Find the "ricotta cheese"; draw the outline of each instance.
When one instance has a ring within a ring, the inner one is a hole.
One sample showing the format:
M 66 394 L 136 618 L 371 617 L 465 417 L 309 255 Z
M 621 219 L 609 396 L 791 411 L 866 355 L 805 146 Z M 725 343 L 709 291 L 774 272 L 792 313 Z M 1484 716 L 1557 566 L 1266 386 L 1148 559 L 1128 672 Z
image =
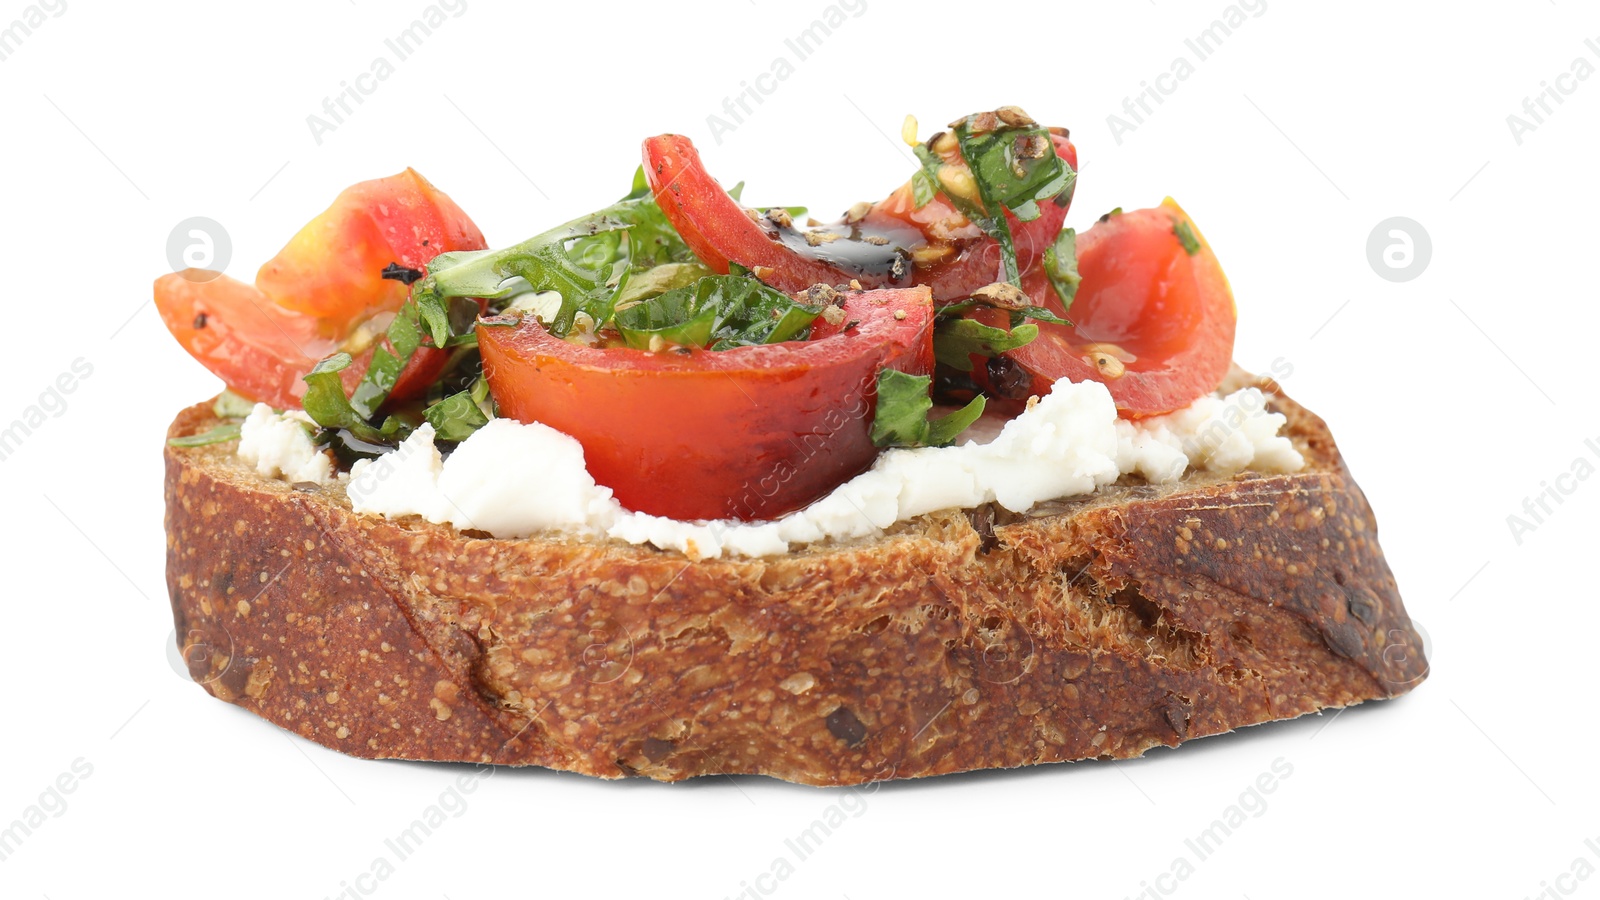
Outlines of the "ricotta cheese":
M 242 424 L 237 455 L 264 477 L 279 477 L 292 482 L 308 482 L 326 484 L 334 480 L 333 460 L 313 444 L 310 428 L 315 425 L 303 412 L 279 413 L 265 404 L 257 403 Z
M 990 501 L 1018 513 L 1045 501 L 1087 494 L 1132 472 L 1156 484 L 1178 480 L 1189 468 L 1222 474 L 1240 471 L 1290 472 L 1305 464 L 1289 439 L 1278 435 L 1285 417 L 1266 411 L 1266 397 L 1256 388 L 1202 398 L 1183 411 L 1135 422 L 1120 419 L 1108 390 L 1101 384 L 1063 382 L 998 431 L 953 447 L 885 450 L 870 469 L 801 510 L 769 522 L 683 522 L 626 510 L 588 474 L 579 441 L 547 426 L 497 418 L 441 459 L 432 427 L 424 424 L 394 451 L 353 467 L 347 491 L 356 512 L 393 516 L 418 515 L 430 521 L 512 539 L 550 530 L 680 551 L 695 559 L 731 555 L 755 557 L 785 553 L 792 544 L 872 536 L 897 522 L 939 509 L 970 508 Z M 326 455 L 317 453 L 300 422 L 258 406 L 246 422 L 239 452 L 265 475 L 326 482 L 331 474 Z

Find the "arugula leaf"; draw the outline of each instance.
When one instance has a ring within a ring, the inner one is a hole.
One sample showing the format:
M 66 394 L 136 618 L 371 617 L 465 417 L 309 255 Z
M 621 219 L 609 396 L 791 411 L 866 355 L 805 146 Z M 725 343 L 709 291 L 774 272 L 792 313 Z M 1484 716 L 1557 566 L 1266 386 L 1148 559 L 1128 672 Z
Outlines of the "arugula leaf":
M 1174 224 L 1173 233 L 1177 236 L 1187 255 L 1192 256 L 1200 251 L 1201 245 L 1190 224 L 1187 220 L 1180 220 Z
M 612 321 L 630 346 L 648 350 L 653 337 L 676 344 L 721 350 L 739 346 L 782 342 L 802 338 L 822 308 L 803 304 L 751 277 L 735 275 L 711 275 L 618 311 Z
M 966 407 L 930 421 L 928 416 L 932 409 L 931 376 L 915 376 L 887 367 L 878 374 L 876 409 L 870 432 L 873 443 L 880 447 L 903 447 L 946 446 L 982 415 L 986 401 L 981 395 L 975 397 Z
M 1074 228 L 1064 228 L 1057 236 L 1051 247 L 1046 249 L 1043 259 L 1043 268 L 1054 290 L 1062 302 L 1062 308 L 1069 311 L 1081 280 L 1078 270 L 1076 251 L 1076 233 Z M 1072 324 L 1062 319 L 1063 324 Z
M 199 447 L 239 439 L 241 428 L 240 423 L 227 423 L 218 425 L 203 433 L 168 439 L 168 445 L 175 447 Z
M 972 319 L 954 318 L 939 323 L 934 334 L 934 347 L 937 361 L 963 372 L 974 371 L 971 355 L 992 357 L 1024 345 L 1035 339 L 1038 334 L 1038 325 L 1022 324 L 1008 331 L 983 324 Z

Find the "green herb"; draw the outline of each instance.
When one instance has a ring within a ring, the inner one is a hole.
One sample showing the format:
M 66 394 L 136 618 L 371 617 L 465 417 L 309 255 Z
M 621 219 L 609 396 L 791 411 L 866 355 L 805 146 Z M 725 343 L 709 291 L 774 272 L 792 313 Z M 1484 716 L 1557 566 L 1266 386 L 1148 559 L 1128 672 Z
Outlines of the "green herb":
M 685 263 L 669 263 L 653 267 L 628 278 L 625 284 L 618 284 L 614 306 L 621 307 L 657 296 L 672 290 L 688 287 L 700 279 L 713 274 L 712 270 L 697 262 Z
M 304 378 L 308 387 L 301 403 L 306 413 L 323 428 L 344 428 L 362 440 L 377 442 L 386 438 L 381 429 L 370 424 L 372 410 L 358 410 L 351 399 L 346 397 L 340 375 L 353 362 L 349 353 L 340 352 L 320 361 Z
M 1081 280 L 1078 270 L 1076 250 L 1076 231 L 1071 228 L 1065 228 L 1057 236 L 1051 247 L 1046 249 L 1043 259 L 1043 268 L 1051 284 L 1062 303 L 1062 308 L 1069 311 Z
M 632 273 L 667 264 L 697 262 L 655 203 L 642 169 L 636 171 L 629 194 L 616 203 L 507 248 L 443 253 L 429 261 L 427 276 L 413 284 L 411 296 L 389 327 L 384 341 L 374 348 L 371 364 L 348 400 L 336 374 L 350 364 L 348 354 L 337 354 L 319 364 L 308 377 L 307 412 L 323 427 L 346 428 L 362 439 L 373 440 L 373 434 L 405 434 L 409 426 L 405 419 L 389 419 L 380 430 L 371 424 L 413 354 L 421 347 L 470 348 L 476 345 L 475 327 L 476 303 L 466 298 L 482 298 L 494 302 L 528 292 L 557 291 L 563 300 L 548 324 L 553 334 L 563 337 L 570 332 L 579 311 L 589 314 L 598 326 L 608 320 L 619 289 Z
M 1187 220 L 1180 220 L 1174 224 L 1173 233 L 1177 236 L 1187 255 L 1192 256 L 1198 253 L 1201 248 L 1201 244 L 1194 233 L 1190 224 Z
M 457 442 L 464 440 L 490 420 L 479 405 L 470 389 L 450 395 L 429 407 L 425 413 L 425 420 L 432 425 L 439 440 Z
M 1040 125 L 1004 126 L 975 134 L 971 128 L 977 116 L 969 116 L 952 127 L 960 153 L 977 187 L 977 199 L 946 193 L 954 207 L 998 243 L 1001 249 L 1004 280 L 1020 287 L 1020 274 L 1011 230 L 1005 214 L 1008 210 L 1021 221 L 1031 221 L 1040 215 L 1039 203 L 1047 201 L 1062 205 L 1070 202 L 1077 172 L 1056 154 L 1050 133 Z M 939 187 L 939 171 L 945 164 L 925 143 L 915 149 L 922 167 L 913 178 L 913 196 L 919 207 L 932 198 L 928 192 Z
M 670 343 L 687 346 L 702 347 L 709 343 L 718 318 L 718 310 L 715 304 L 701 304 L 695 288 L 683 288 L 667 292 L 650 300 L 617 312 L 613 322 L 629 345 L 638 349 L 649 349 L 653 337 Z
M 913 149 L 922 167 L 912 176 L 913 199 L 915 207 L 921 209 L 937 195 L 941 189 L 937 171 L 945 164 L 930 148 L 927 144 L 919 144 Z
M 1030 305 L 1020 306 L 1002 306 L 979 297 L 972 297 L 965 301 L 940 307 L 938 314 L 940 321 L 950 320 L 965 312 L 979 308 L 1003 309 L 1009 313 L 1010 325 L 1013 329 L 1028 320 L 1069 326 L 1073 324 L 1070 320 L 1057 315 L 1048 308 Z
M 878 374 L 875 417 L 870 432 L 874 445 L 881 447 L 902 447 L 945 446 L 980 417 L 985 407 L 985 397 L 977 396 L 963 408 L 933 420 L 927 418 L 932 409 L 931 376 L 915 376 L 887 367 Z
M 934 334 L 934 348 L 937 361 L 966 373 L 973 370 L 972 355 L 992 357 L 1027 344 L 1038 336 L 1038 326 L 1030 324 L 1019 325 L 1008 331 L 965 318 L 953 318 L 939 323 Z
M 244 418 L 252 413 L 255 403 L 229 390 L 225 389 L 217 398 L 213 406 L 213 412 L 219 418 Z
M 238 439 L 240 435 L 241 427 L 240 423 L 228 423 L 215 426 L 206 432 L 198 434 L 168 439 L 168 445 L 175 447 L 198 447 L 221 443 Z
M 753 278 L 736 275 L 711 275 L 616 312 L 613 322 L 630 346 L 647 350 L 653 337 L 675 344 L 720 350 L 734 347 L 802 339 L 822 308 L 803 304 Z

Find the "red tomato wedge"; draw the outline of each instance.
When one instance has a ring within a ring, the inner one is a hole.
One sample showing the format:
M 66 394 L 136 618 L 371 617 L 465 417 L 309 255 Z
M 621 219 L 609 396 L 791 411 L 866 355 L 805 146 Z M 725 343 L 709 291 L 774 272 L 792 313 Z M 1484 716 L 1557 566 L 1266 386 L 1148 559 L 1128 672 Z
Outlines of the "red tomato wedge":
M 1105 384 L 1125 417 L 1143 417 L 1181 409 L 1216 388 L 1229 369 L 1235 336 L 1236 310 L 1230 286 L 1209 244 L 1183 210 L 1169 198 L 1159 207 L 1121 213 L 1096 224 L 1077 238 L 1078 269 L 1082 278 L 1070 310 L 1065 311 L 1041 268 L 1024 277 L 1024 286 L 1034 302 L 1074 321 L 1073 327 L 1040 323 L 1038 338 L 1007 353 L 1033 375 L 1032 394 L 1047 393 L 1055 380 L 1099 381 Z M 1193 254 L 1186 249 L 1179 229 L 1185 229 L 1196 245 Z
M 205 281 L 196 280 L 212 273 L 191 271 L 164 275 L 155 282 L 156 305 L 169 331 L 192 356 L 221 378 L 238 394 L 280 408 L 296 408 L 305 386 L 300 377 L 319 359 L 336 351 L 338 343 L 320 335 L 320 325 L 314 318 L 286 311 L 272 302 L 255 287 L 222 274 Z
M 359 183 L 344 190 L 329 208 L 305 225 L 274 258 L 257 272 L 256 285 L 282 307 L 347 326 L 375 313 L 400 309 L 408 291 L 404 283 L 379 277 L 388 264 L 422 270 L 433 257 L 446 251 L 481 249 L 487 246 L 479 229 L 449 197 L 441 192 L 412 168 L 394 176 Z
M 306 387 L 303 377 L 319 360 L 341 349 L 338 344 L 319 335 L 320 320 L 281 309 L 253 286 L 222 275 L 207 281 L 190 280 L 199 273 L 172 273 L 157 280 L 155 288 L 160 313 L 169 330 L 185 349 L 241 396 L 282 409 L 298 408 Z M 402 371 L 390 396 L 403 399 L 423 394 L 442 371 L 449 354 L 434 348 L 420 348 Z M 370 364 L 373 349 L 369 344 L 341 374 L 347 392 L 353 390 Z
M 381 332 L 386 314 L 396 311 L 406 298 L 406 285 L 380 275 L 390 263 L 421 270 L 437 253 L 485 248 L 483 236 L 454 202 L 409 168 L 401 174 L 358 184 L 341 193 L 332 206 L 310 222 L 259 272 L 254 286 L 218 273 L 191 271 L 162 276 L 154 285 L 155 302 L 163 320 L 181 346 L 239 395 L 280 408 L 298 408 L 306 387 L 302 378 L 320 359 L 341 349 L 355 353 L 355 362 L 340 375 L 349 391 L 367 370 L 372 354 L 373 334 Z M 389 395 L 396 400 L 425 393 L 449 358 L 445 351 L 425 346 L 414 354 Z
M 797 292 L 817 283 L 838 284 L 855 279 L 868 288 L 928 284 L 935 302 L 962 300 L 974 290 L 1001 279 L 1000 245 L 959 214 L 942 193 L 918 210 L 909 181 L 853 223 L 843 222 L 817 230 L 835 238 L 813 245 L 804 232 L 746 209 L 730 196 L 706 170 L 690 139 L 670 133 L 646 139 L 643 150 L 645 172 L 662 212 L 701 261 L 718 273 L 728 273 L 730 261 L 757 271 L 764 281 L 784 291 Z M 1021 272 L 1035 265 L 1061 228 L 1067 205 L 1043 202 L 1037 219 L 1024 223 L 1007 213 Z M 1076 149 L 1064 136 L 1052 135 L 1056 153 L 1076 170 Z M 933 250 L 926 266 L 912 264 L 910 254 L 927 249 Z M 960 164 L 958 152 L 950 162 Z
M 878 453 L 869 436 L 875 408 L 877 374 L 887 366 L 918 375 L 931 372 L 933 306 L 927 289 L 866 291 L 846 295 L 844 329 L 818 318 L 811 340 L 714 351 L 686 348 L 655 352 L 623 348 L 599 348 L 557 339 L 532 317 L 513 327 L 480 325 L 477 331 L 486 374 L 500 414 L 525 422 L 541 422 L 582 442 L 589 472 L 629 509 L 682 520 L 772 518 L 804 506 L 869 466 Z

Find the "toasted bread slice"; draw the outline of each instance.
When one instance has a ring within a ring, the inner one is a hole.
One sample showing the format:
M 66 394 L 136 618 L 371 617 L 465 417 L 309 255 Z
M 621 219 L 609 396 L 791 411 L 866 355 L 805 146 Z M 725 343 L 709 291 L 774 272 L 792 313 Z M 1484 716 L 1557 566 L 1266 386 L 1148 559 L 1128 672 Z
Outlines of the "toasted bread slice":
M 181 649 L 194 677 L 212 693 L 320 744 L 355 756 L 538 765 L 608 778 L 635 775 L 670 781 L 706 774 L 757 773 L 806 784 L 834 785 L 1089 758 L 1127 758 L 1193 738 L 1403 693 L 1424 679 L 1428 665 L 1377 541 L 1375 520 L 1321 420 L 1282 394 L 1275 383 L 1235 373 L 1230 386 L 1260 385 L 1308 463 L 1297 475 L 1191 476 L 1172 486 L 1127 479 L 1086 498 L 1050 503 L 1022 517 L 984 509 L 927 514 L 871 539 L 804 547 L 780 558 L 692 560 L 648 547 L 554 536 L 500 541 L 425 522 L 354 514 L 341 489 L 264 479 L 234 457 L 234 444 L 166 449 L 168 581 Z M 169 435 L 193 435 L 216 424 L 208 402 L 181 412 Z

